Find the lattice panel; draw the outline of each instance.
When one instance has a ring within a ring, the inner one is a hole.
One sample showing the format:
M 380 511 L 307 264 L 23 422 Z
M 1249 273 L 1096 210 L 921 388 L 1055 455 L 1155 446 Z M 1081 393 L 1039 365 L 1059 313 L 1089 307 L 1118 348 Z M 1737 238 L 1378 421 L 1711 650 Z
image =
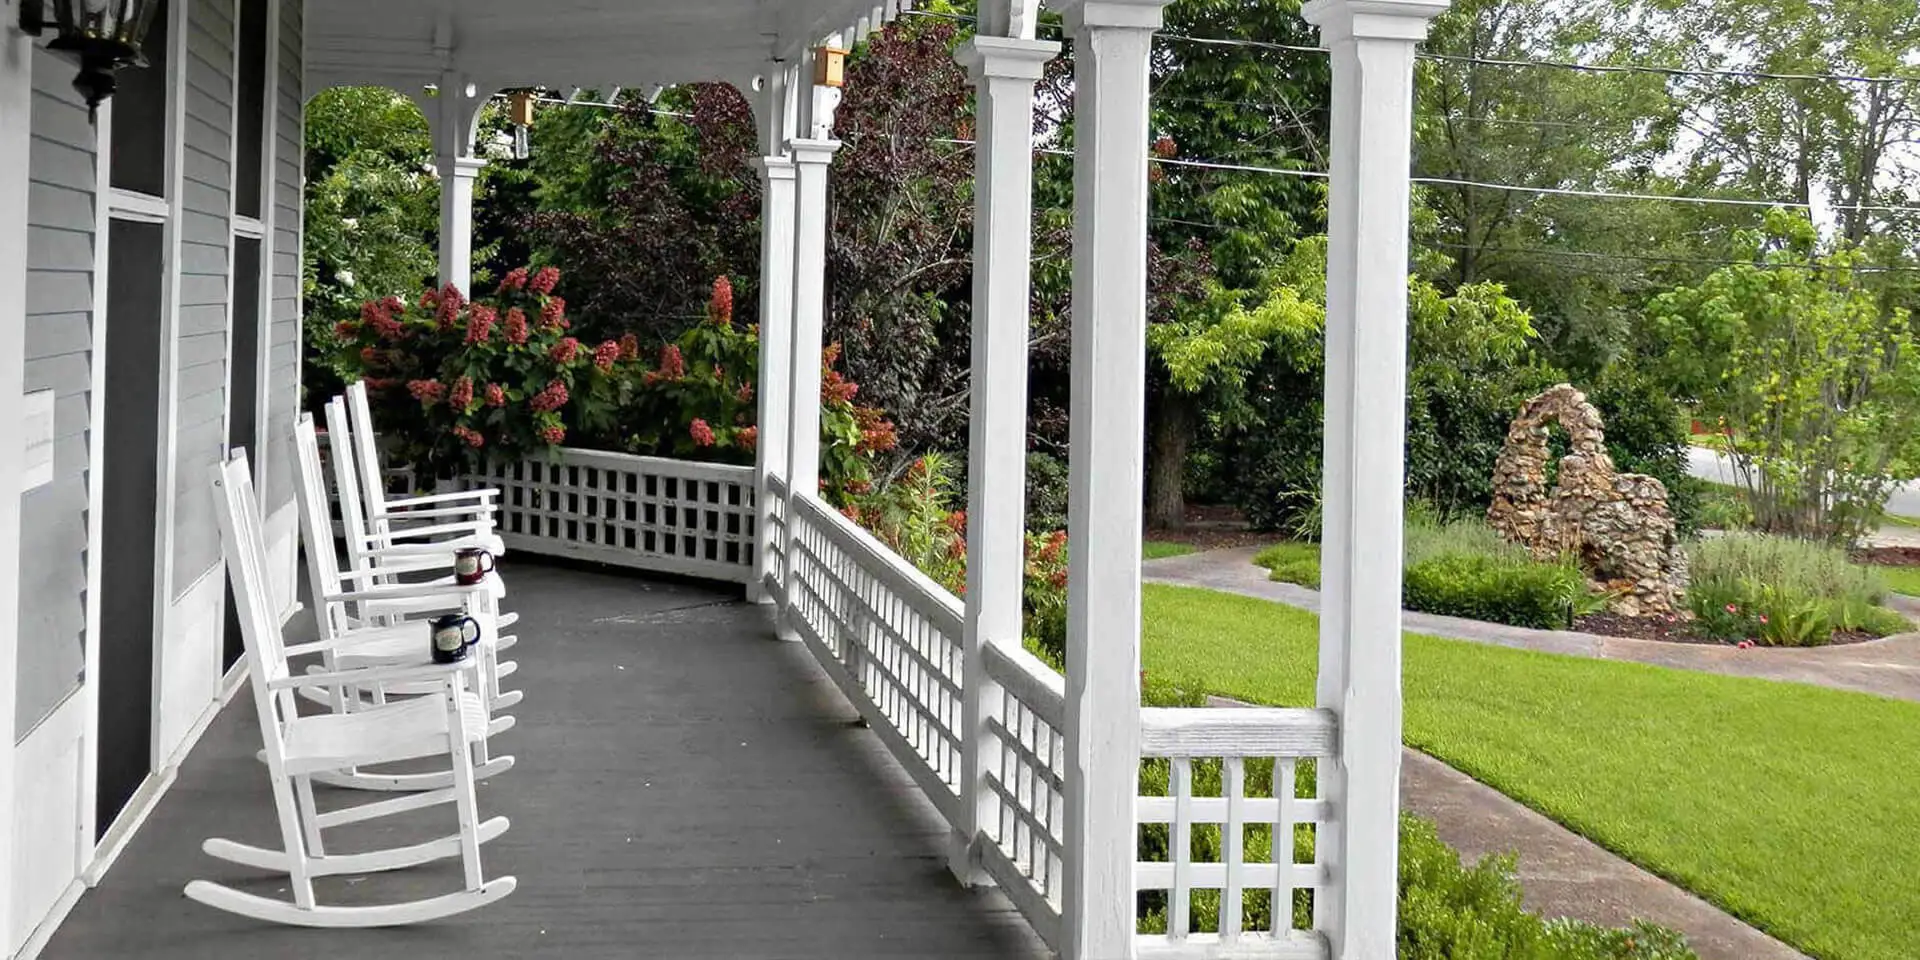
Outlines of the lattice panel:
M 986 722 L 1000 746 L 998 760 L 986 773 L 986 788 L 992 792 L 996 814 L 984 827 L 988 838 L 1055 919 L 1058 915 L 1061 901 L 1065 827 L 1064 734 L 1054 725 L 1003 687 L 1000 707 Z M 1035 912 L 1023 904 L 1023 912 Z
M 785 500 L 786 496 L 785 483 L 779 476 L 769 473 L 766 479 L 768 490 L 763 519 L 767 526 L 766 547 L 767 551 L 766 586 L 773 596 L 780 597 L 785 596 L 785 585 L 779 582 L 781 567 L 786 550 L 788 531 Z
M 808 496 L 794 500 L 793 582 L 787 585 L 791 622 L 815 648 L 814 652 L 835 679 L 951 823 L 957 823 L 957 787 L 962 759 L 957 731 L 961 717 L 961 619 L 953 598 L 849 521 Z
M 752 468 L 561 448 L 558 458 L 489 463 L 484 471 L 458 477 L 459 488 L 495 487 L 501 490 L 497 530 L 510 548 L 538 554 L 576 557 L 635 568 L 744 582 L 752 580 L 756 522 Z

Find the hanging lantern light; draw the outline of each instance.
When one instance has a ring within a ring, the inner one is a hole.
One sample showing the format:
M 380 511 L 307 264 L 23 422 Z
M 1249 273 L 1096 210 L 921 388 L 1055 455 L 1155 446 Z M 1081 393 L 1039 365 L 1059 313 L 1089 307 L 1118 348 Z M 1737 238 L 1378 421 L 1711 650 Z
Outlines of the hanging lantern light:
M 40 37 L 50 26 L 55 31 L 46 48 L 67 55 L 80 65 L 72 86 L 86 99 L 91 115 L 97 113 L 98 104 L 112 95 L 116 87 L 114 72 L 122 66 L 146 66 L 140 47 L 162 0 L 20 0 L 19 25 L 24 33 Z M 54 16 L 50 22 L 46 17 L 49 5 Z
M 517 160 L 525 160 L 529 155 L 529 129 L 533 121 L 533 108 L 535 97 L 533 91 L 516 91 L 509 95 L 509 120 L 513 127 L 513 138 L 512 157 Z

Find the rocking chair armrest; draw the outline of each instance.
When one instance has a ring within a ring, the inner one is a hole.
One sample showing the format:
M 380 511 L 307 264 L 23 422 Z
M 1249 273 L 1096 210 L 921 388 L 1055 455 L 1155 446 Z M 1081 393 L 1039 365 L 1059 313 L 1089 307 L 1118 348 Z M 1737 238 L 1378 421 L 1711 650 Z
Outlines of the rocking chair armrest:
M 327 594 L 324 598 L 326 602 L 356 602 L 447 597 L 452 604 L 457 604 L 468 597 L 488 593 L 494 587 L 484 580 L 473 584 L 444 583 L 432 584 L 397 584 L 376 586 Z
M 442 559 L 429 552 L 409 555 L 399 555 L 369 569 L 341 571 L 339 575 L 340 580 L 364 583 L 383 577 L 430 572 L 450 568 L 454 561 L 450 555 Z
M 441 524 L 432 526 L 373 532 L 360 535 L 360 542 L 377 548 L 397 546 L 393 541 L 448 534 L 479 534 L 492 532 L 494 526 L 490 521 Z
M 437 663 L 385 666 L 287 676 L 270 682 L 269 689 L 282 690 L 318 686 L 338 686 L 442 680 L 452 680 L 464 672 L 475 669 L 478 663 L 477 658 L 469 657 L 452 663 Z
M 463 500 L 491 500 L 497 497 L 500 492 L 497 488 L 482 488 L 473 490 L 401 497 L 390 497 L 385 499 L 386 508 L 404 508 L 421 505 L 448 503 L 456 503 Z M 484 506 L 492 507 L 491 503 Z
M 497 507 L 489 502 L 473 505 L 419 509 L 408 508 L 389 512 L 383 519 L 390 522 L 404 521 L 423 518 L 448 517 L 490 516 L 497 511 Z

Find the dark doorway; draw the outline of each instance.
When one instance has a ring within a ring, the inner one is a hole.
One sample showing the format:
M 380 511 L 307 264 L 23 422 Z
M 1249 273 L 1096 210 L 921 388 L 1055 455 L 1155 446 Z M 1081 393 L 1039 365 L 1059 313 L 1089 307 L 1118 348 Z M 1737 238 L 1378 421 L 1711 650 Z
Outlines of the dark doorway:
M 232 319 L 227 436 L 229 450 L 245 449 L 254 468 L 257 486 L 260 453 L 256 448 L 259 350 L 261 341 L 259 304 L 261 256 L 261 240 L 249 237 L 237 237 L 235 243 Z M 230 579 L 226 588 L 226 616 L 223 645 L 223 665 L 230 668 L 244 653 L 244 643 Z
M 100 644 L 97 833 L 103 835 L 152 769 L 152 722 L 155 637 L 157 494 L 163 283 L 163 225 L 115 219 L 110 223 L 105 331 L 106 367 L 102 461 L 96 474 L 102 481 Z

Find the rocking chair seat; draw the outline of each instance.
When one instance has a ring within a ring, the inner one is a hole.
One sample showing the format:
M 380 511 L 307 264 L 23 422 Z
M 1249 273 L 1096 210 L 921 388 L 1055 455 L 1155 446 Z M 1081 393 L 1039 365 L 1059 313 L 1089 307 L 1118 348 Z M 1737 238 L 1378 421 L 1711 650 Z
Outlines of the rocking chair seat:
M 285 724 L 287 773 L 295 775 L 337 770 L 358 765 L 444 754 L 449 750 L 446 703 L 439 697 L 423 697 L 359 711 L 299 717 Z M 489 718 L 479 695 L 464 691 L 458 696 L 469 742 L 477 742 L 485 737 Z

